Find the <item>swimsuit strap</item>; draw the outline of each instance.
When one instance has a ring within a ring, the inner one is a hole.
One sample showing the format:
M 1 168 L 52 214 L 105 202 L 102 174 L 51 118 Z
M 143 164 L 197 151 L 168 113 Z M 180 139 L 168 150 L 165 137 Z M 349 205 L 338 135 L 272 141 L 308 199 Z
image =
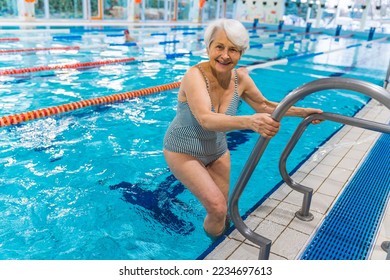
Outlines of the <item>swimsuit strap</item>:
M 238 77 L 236 69 L 234 69 L 235 79 L 235 93 L 238 94 Z
M 198 63 L 196 66 L 201 72 L 205 80 L 208 93 L 210 94 L 210 90 L 209 81 L 206 75 L 205 74 L 205 73 L 202 68 Z
M 231 107 L 234 101 L 237 97 L 239 100 L 238 91 L 238 77 L 236 69 L 234 69 L 234 76 L 235 74 L 234 83 L 234 91 L 233 96 L 227 109 L 225 113 L 229 112 L 230 107 Z M 199 64 L 195 66 L 201 71 L 201 72 L 203 76 L 206 83 L 207 90 L 210 98 L 210 103 L 211 101 L 210 90 L 209 81 L 204 71 L 200 65 Z M 215 110 L 213 104 L 211 104 L 211 107 L 214 112 Z
M 209 81 L 204 71 L 200 65 L 201 64 L 197 64 L 196 66 L 201 72 L 205 80 L 207 89 L 210 95 L 210 90 Z M 235 93 L 239 94 L 238 93 L 238 78 L 237 71 L 238 70 L 234 69 L 235 81 L 234 80 L 235 86 L 234 85 Z

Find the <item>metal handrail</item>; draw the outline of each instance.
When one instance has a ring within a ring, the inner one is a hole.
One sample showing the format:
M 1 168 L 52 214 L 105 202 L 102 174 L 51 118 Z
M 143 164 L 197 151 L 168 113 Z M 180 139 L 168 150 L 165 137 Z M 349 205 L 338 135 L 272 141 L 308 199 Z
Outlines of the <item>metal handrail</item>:
M 386 90 L 388 85 L 389 85 L 390 73 L 390 60 L 389 63 L 386 75 L 384 82 L 384 86 L 383 86 Z
M 386 260 L 390 260 L 390 241 L 383 241 L 381 245 L 381 247 L 386 253 L 387 251 Z
M 390 110 L 390 93 L 383 88 L 368 82 L 350 78 L 325 78 L 310 82 L 294 90 L 281 101 L 272 114 L 271 117 L 277 121 L 280 121 L 289 108 L 293 106 L 296 102 L 313 93 L 319 91 L 331 89 L 342 89 L 356 91 L 367 95 L 383 104 Z M 256 233 L 245 224 L 239 213 L 238 204 L 239 200 L 252 174 L 264 152 L 270 140 L 261 136 L 255 145 L 239 177 L 229 200 L 229 211 L 233 222 L 240 233 L 249 240 L 260 246 L 259 259 L 269 259 L 269 257 L 272 241 L 267 238 Z
M 303 194 L 304 196 L 301 209 L 294 215 L 301 220 L 310 221 L 315 217 L 309 212 L 310 208 L 311 200 L 313 193 L 313 189 L 302 185 L 294 181 L 289 175 L 286 169 L 286 162 L 288 157 L 303 133 L 310 123 L 314 120 L 328 120 L 362 128 L 384 133 L 390 133 L 390 126 L 380 123 L 363 119 L 350 117 L 342 115 L 323 112 L 325 113 L 310 115 L 301 122 L 294 133 L 291 137 L 280 157 L 279 166 L 280 173 L 284 181 L 293 189 Z

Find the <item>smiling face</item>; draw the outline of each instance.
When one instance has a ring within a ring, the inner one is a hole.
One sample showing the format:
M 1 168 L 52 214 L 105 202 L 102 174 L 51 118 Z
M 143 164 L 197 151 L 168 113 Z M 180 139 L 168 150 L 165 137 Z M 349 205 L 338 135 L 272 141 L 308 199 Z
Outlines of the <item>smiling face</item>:
M 241 57 L 242 52 L 239 47 L 238 47 L 231 42 L 226 35 L 225 31 L 219 28 L 215 33 L 214 37 L 211 43 L 208 48 L 208 54 L 211 68 L 218 73 L 225 73 L 229 72 L 236 66 L 238 62 Z

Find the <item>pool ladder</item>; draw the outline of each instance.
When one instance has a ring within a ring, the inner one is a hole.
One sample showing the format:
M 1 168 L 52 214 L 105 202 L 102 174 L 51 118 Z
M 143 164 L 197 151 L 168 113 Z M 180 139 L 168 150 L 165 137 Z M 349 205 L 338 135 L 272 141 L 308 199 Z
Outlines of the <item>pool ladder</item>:
M 383 241 L 381 245 L 381 248 L 386 252 L 387 252 L 386 260 L 390 260 L 390 241 Z
M 389 63 L 386 75 L 384 82 L 384 86 L 383 86 L 386 90 L 389 84 L 390 76 L 390 60 Z
M 279 163 L 279 169 L 283 179 L 291 188 L 303 194 L 304 196 L 301 209 L 296 212 L 296 217 L 305 221 L 313 220 L 313 216 L 309 211 L 313 193 L 313 189 L 302 185 L 294 181 L 289 175 L 286 169 L 286 161 L 288 156 L 308 125 L 314 120 L 328 120 L 375 131 L 385 133 L 390 133 L 390 125 L 380 123 L 372 121 L 336 114 L 324 112 L 324 113 L 310 115 L 301 122 L 282 153 Z M 271 116 L 275 120 L 280 121 L 289 108 L 293 106 L 296 102 L 313 93 L 324 90 L 335 89 L 343 89 L 358 92 L 366 95 L 376 100 L 384 105 L 390 110 L 390 93 L 383 88 L 368 82 L 350 78 L 325 78 L 310 82 L 290 92 L 278 105 Z M 259 254 L 259 260 L 268 260 L 270 255 L 272 240 L 258 234 L 249 228 L 244 222 L 240 215 L 238 207 L 239 199 L 245 188 L 252 174 L 264 152 L 270 140 L 269 138 L 260 137 L 254 147 L 235 185 L 229 200 L 229 210 L 231 218 L 238 231 L 246 238 L 260 247 Z

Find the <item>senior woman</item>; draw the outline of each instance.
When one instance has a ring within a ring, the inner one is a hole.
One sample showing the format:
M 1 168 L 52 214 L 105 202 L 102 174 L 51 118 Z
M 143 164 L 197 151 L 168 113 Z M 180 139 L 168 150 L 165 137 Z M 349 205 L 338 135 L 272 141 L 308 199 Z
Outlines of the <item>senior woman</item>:
M 265 137 L 272 137 L 278 132 L 280 124 L 269 116 L 278 104 L 266 99 L 257 87 L 245 69 L 234 69 L 243 54 L 249 48 L 249 36 L 247 30 L 239 21 L 231 19 L 220 19 L 211 23 L 206 29 L 204 39 L 209 60 L 198 64 L 190 68 L 184 76 L 179 90 L 177 112 L 164 137 L 164 155 L 167 163 L 176 178 L 189 189 L 205 208 L 207 213 L 203 226 L 207 234 L 212 237 L 217 237 L 224 233 L 228 207 L 228 199 L 230 183 L 230 154 L 227 147 L 226 132 L 234 130 L 250 129 Z M 322 113 L 318 109 L 291 107 L 285 115 L 304 117 L 314 113 Z M 241 98 L 254 109 L 255 113 L 251 115 L 235 115 Z

